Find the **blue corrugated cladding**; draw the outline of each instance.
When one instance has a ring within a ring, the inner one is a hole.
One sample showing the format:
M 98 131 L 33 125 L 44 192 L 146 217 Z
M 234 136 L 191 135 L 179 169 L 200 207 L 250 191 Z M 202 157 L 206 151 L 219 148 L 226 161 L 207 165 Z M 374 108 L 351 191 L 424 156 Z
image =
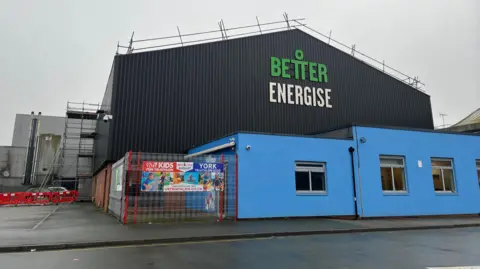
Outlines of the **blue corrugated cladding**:
M 116 160 L 129 150 L 140 151 L 177 153 L 237 131 L 250 131 L 295 134 L 302 134 L 342 127 L 353 122 L 358 123 L 433 129 L 430 97 L 299 30 L 292 30 L 244 38 L 150 52 L 116 56 L 112 101 L 112 112 L 114 119 L 110 125 L 109 150 L 109 159 Z M 273 103 L 269 101 L 269 81 L 331 89 L 332 109 Z M 270 56 L 294 59 L 294 52 L 298 49 L 304 50 L 305 60 L 326 64 L 328 71 L 328 83 L 322 83 L 270 77 Z

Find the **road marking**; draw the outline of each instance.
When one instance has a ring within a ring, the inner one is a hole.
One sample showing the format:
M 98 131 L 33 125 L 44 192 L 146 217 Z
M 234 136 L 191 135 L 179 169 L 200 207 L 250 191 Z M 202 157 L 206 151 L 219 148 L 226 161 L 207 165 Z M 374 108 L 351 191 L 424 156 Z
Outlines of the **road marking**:
M 453 267 L 426 267 L 426 269 L 480 269 L 480 266 L 455 266 Z
M 48 214 L 34 226 L 31 230 L 35 230 L 36 229 L 46 221 L 52 214 L 56 212 L 56 211 L 60 206 L 59 204 L 57 207 Z

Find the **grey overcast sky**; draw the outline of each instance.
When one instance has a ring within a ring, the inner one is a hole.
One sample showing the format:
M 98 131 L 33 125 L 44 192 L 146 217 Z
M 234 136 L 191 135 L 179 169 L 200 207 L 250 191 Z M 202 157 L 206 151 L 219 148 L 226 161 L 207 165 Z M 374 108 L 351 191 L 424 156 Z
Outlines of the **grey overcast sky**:
M 158 36 L 176 35 L 176 25 L 185 33 L 217 29 L 217 22 L 222 18 L 227 27 L 237 26 L 255 23 L 255 15 L 263 22 L 283 20 L 282 13 L 287 12 L 290 18 L 307 18 L 306 23 L 311 27 L 325 33 L 332 31 L 332 37 L 346 44 L 356 44 L 356 48 L 412 76 L 418 76 L 426 85 L 426 92 L 431 95 L 434 117 L 436 125 L 442 124 L 439 112 L 447 113 L 446 123 L 455 123 L 480 106 L 480 0 L 354 0 L 349 1 L 333 0 L 261 0 L 226 1 L 214 0 L 205 1 L 193 0 L 159 1 L 135 0 L 41 0 L 0 0 L 0 145 L 10 145 L 12 137 L 15 114 L 34 111 L 49 115 L 64 115 L 67 101 L 101 102 L 115 51 L 117 41 L 127 42 L 133 30 L 138 38 Z

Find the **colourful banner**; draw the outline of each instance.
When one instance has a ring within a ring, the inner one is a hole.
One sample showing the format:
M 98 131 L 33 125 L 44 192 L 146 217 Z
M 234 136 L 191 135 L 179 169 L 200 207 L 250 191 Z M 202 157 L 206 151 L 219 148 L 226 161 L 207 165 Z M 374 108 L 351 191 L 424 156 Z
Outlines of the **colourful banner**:
M 223 190 L 224 186 L 224 165 L 221 163 L 205 163 L 183 162 L 159 162 L 145 161 L 142 165 L 142 173 L 141 190 L 145 192 L 163 191 L 168 192 L 183 192 L 200 191 Z

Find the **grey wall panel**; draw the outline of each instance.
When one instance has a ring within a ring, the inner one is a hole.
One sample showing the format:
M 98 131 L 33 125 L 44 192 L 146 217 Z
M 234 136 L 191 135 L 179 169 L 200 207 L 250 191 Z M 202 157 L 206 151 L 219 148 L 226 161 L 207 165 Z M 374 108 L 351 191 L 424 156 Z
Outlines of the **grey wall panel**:
M 30 126 L 32 115 L 24 114 L 17 114 L 15 119 L 14 130 L 12 141 L 12 146 L 17 147 L 26 147 L 28 146 L 30 130 Z M 51 116 L 45 116 L 41 115 L 39 123 L 39 134 L 51 134 L 63 136 L 65 129 L 65 117 Z M 39 117 L 36 114 L 35 117 Z
M 17 187 L 19 188 L 14 190 L 21 190 L 22 188 L 23 178 L 27 149 L 26 147 L 6 147 L 2 146 L 4 147 L 0 147 L 0 192 L 6 192 L 10 190 L 5 187 Z M 10 172 L 8 177 L 4 177 L 3 173 L 6 169 Z
M 295 134 L 303 134 L 343 127 L 350 123 L 383 125 L 433 129 L 433 123 L 429 96 L 298 30 L 293 30 L 244 38 L 149 52 L 116 56 L 112 100 L 112 112 L 114 119 L 110 125 L 109 152 L 107 159 L 116 160 L 122 157 L 127 150 L 157 152 L 182 152 L 192 147 L 236 131 L 250 131 Z M 269 101 L 269 81 L 331 89 L 332 109 L 275 103 Z M 270 77 L 270 56 L 292 59 L 297 48 L 303 50 L 305 60 L 325 64 L 328 69 L 328 83 L 322 83 Z
M 44 176 L 52 172 L 51 169 L 53 168 L 52 165 L 54 163 L 59 163 L 59 159 L 61 158 L 61 152 L 59 152 L 61 145 L 62 137 L 61 135 L 47 134 L 40 134 L 37 140 L 37 151 L 36 168 L 36 172 L 37 176 L 42 175 Z
M 60 141 L 56 141 L 55 151 L 58 150 L 58 146 L 62 147 L 64 143 L 64 137 L 66 122 L 66 118 L 58 116 L 50 116 L 42 115 L 40 118 L 38 134 L 40 136 L 47 135 L 56 137 L 56 139 L 60 139 Z M 15 119 L 14 132 L 12 142 L 12 147 L 27 147 L 30 130 L 30 125 L 32 116 L 27 114 L 17 114 Z M 70 149 L 67 156 L 63 159 L 64 165 L 59 172 L 60 175 L 64 177 L 74 177 L 76 172 L 76 158 L 72 157 L 78 151 L 73 151 Z M 42 167 L 48 167 L 52 164 L 42 162 L 43 158 L 41 153 L 37 162 L 41 162 L 41 167 L 36 171 L 43 175 Z M 79 135 L 80 130 L 78 129 L 69 128 L 69 136 Z M 69 120 L 69 124 L 74 125 L 79 125 L 81 120 Z M 55 152 L 54 155 L 58 154 L 56 162 L 61 162 L 61 152 Z M 74 144 L 78 143 L 78 139 L 71 139 L 66 143 L 70 144 Z M 51 158 L 52 152 L 48 153 L 50 160 Z M 23 176 L 24 170 L 21 171 Z M 35 117 L 39 117 L 36 114 Z M 24 169 L 24 163 L 22 168 Z
M 22 178 L 24 170 L 26 156 L 26 152 L 27 148 L 25 147 L 20 147 L 0 146 L 0 172 L 7 170 L 9 171 L 10 177 L 15 177 Z M 0 178 L 2 177 L 2 173 L 0 173 Z

